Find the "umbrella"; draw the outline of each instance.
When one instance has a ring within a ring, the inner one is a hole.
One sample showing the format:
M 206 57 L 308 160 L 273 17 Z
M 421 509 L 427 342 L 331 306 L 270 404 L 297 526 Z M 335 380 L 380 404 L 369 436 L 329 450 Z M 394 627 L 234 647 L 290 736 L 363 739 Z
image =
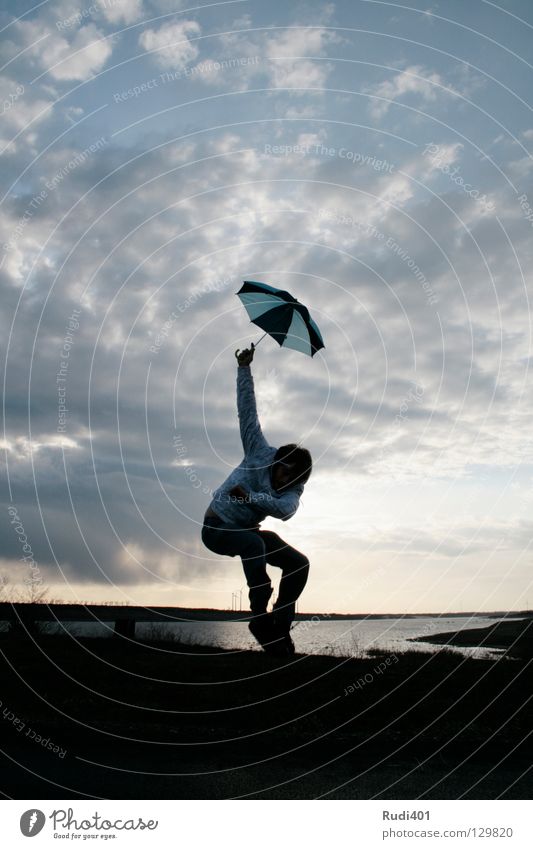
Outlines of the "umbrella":
M 265 283 L 246 281 L 237 294 L 246 309 L 251 321 L 275 339 L 280 346 L 290 348 L 312 356 L 320 349 L 325 347 L 319 330 L 315 322 L 311 319 L 308 309 L 288 292 L 274 288 Z

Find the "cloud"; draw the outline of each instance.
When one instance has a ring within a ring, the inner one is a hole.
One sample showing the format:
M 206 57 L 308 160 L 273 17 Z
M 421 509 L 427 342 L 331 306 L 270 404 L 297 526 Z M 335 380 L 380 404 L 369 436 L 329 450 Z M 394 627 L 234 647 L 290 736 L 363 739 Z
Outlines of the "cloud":
M 111 71 L 91 79 L 105 58 L 71 53 L 116 22 L 102 18 L 57 34 L 44 7 L 17 32 L 17 49 L 47 36 L 19 59 L 3 83 L 10 91 L 17 79 L 27 80 L 51 64 L 53 86 L 35 83 L 3 114 L 6 138 L 23 129 L 4 166 L 6 182 L 21 176 L 0 208 L 1 231 L 13 241 L 0 264 L 1 337 L 6 348 L 6 453 L 13 497 L 43 569 L 52 579 L 62 567 L 70 580 L 108 586 L 110 581 L 132 588 L 158 581 L 210 587 L 228 566 L 202 548 L 198 526 L 212 490 L 242 457 L 235 407 L 234 349 L 260 337 L 234 297 L 242 279 L 252 276 L 284 287 L 308 304 L 326 339 L 326 352 L 311 361 L 264 339 L 254 362 L 258 402 L 267 437 L 275 445 L 294 437 L 308 443 L 316 463 L 302 512 L 287 531 L 315 551 L 317 576 L 330 575 L 331 529 L 356 528 L 365 544 L 386 552 L 405 547 L 416 564 L 445 537 L 444 555 L 454 557 L 467 542 L 472 555 L 498 546 L 503 524 L 474 544 L 476 517 L 454 524 L 449 518 L 420 530 L 416 517 L 397 518 L 408 501 L 403 485 L 421 490 L 418 517 L 467 480 L 532 463 L 533 448 L 525 435 L 533 412 L 529 373 L 530 341 L 531 230 L 523 209 L 488 162 L 469 163 L 467 142 L 442 126 L 437 140 L 431 123 L 426 135 L 440 147 L 439 164 L 403 140 L 427 137 L 405 110 L 398 138 L 354 124 L 353 102 L 284 92 L 285 87 L 328 89 L 336 36 L 321 22 L 315 30 L 302 24 L 205 40 L 213 58 L 260 57 L 260 62 L 180 79 L 106 108 L 84 121 L 96 107 L 109 102 Z M 154 75 L 151 58 L 164 68 L 196 68 L 209 61 L 201 54 L 200 23 L 150 25 L 139 38 L 145 52 L 119 69 L 121 91 Z M 377 87 L 363 74 L 360 87 L 397 101 L 431 102 L 439 116 L 442 79 L 455 79 L 450 71 L 436 74 L 414 62 Z M 272 95 L 224 97 L 163 114 L 197 83 L 216 83 L 232 91 L 251 86 L 276 88 Z M 68 414 L 66 435 L 58 432 L 57 376 L 69 313 L 82 306 L 70 351 L 66 382 Z M 497 215 L 490 215 L 442 170 L 460 161 L 464 177 L 495 197 Z M 514 149 L 498 163 L 504 173 L 519 172 L 530 199 L 531 173 Z M 3 527 L 3 554 L 15 576 L 21 550 L 9 527 Z M 62 106 L 49 108 L 72 74 L 72 80 L 92 80 Z M 107 142 L 76 168 L 66 167 L 77 153 L 105 133 Z M 137 52 L 138 30 L 101 44 Z M 357 543 L 352 536 L 338 537 L 338 563 L 346 563 Z M 310 148 L 308 153 L 267 153 L 266 143 Z M 511 527 L 509 542 L 525 546 L 531 527 Z M 336 108 L 334 122 L 316 121 L 316 103 Z M 388 501 L 368 503 L 372 486 L 391 493 Z M 64 175 L 39 204 L 34 200 L 55 174 Z M 55 6 L 65 14 L 81 10 L 78 4 Z M 174 439 L 179 435 L 186 453 L 178 458 Z M 253 16 L 240 21 L 243 30 L 258 24 Z M 421 273 L 438 298 L 431 303 Z M 434 176 L 439 179 L 439 195 L 431 194 Z M 461 113 L 467 138 L 469 113 Z M 392 166 L 374 168 L 377 158 Z
M 4 154 L 13 155 L 21 144 L 24 149 L 29 144 L 33 145 L 35 141 L 35 129 L 37 125 L 51 117 L 53 101 L 47 98 L 43 98 L 40 93 L 26 90 L 24 86 L 14 79 L 6 76 L 0 76 L 0 87 L 4 95 L 4 107 L 2 117 L 2 135 L 0 139 L 0 148 Z M 28 129 L 26 136 L 22 135 L 15 141 L 15 136 Z
M 231 86 L 243 90 L 251 86 L 253 79 L 259 75 L 266 76 L 267 85 L 276 89 L 308 89 L 312 94 L 315 89 L 319 93 L 326 88 L 327 81 L 334 68 L 331 62 L 317 59 L 326 55 L 333 45 L 341 42 L 341 38 L 332 30 L 319 25 L 308 27 L 292 24 L 288 29 L 274 35 L 264 34 L 233 32 L 219 36 L 219 41 L 224 54 L 216 58 L 221 60 L 242 57 L 247 57 L 251 61 L 239 68 L 239 74 L 231 78 Z M 227 86 L 230 81 L 227 76 L 202 75 L 201 82 Z M 247 15 L 232 23 L 232 28 L 245 30 L 251 26 L 251 18 Z M 332 7 L 328 5 L 321 17 L 321 21 L 329 16 Z M 301 96 L 302 92 L 294 92 L 294 96 Z
M 64 35 L 49 27 L 46 22 L 37 19 L 30 21 L 17 21 L 14 25 L 14 32 L 18 34 L 24 46 L 31 46 L 28 55 L 33 63 L 38 66 L 50 77 L 58 81 L 87 80 L 102 69 L 111 55 L 113 48 L 112 39 L 108 37 L 93 23 L 89 23 L 78 29 L 71 29 Z
M 366 88 L 366 92 L 371 98 L 369 109 L 372 117 L 378 120 L 384 117 L 393 102 L 407 95 L 414 95 L 421 99 L 423 103 L 435 101 L 445 88 L 450 92 L 454 93 L 450 86 L 446 86 L 442 78 L 438 73 L 430 71 L 419 65 L 411 65 L 391 78 L 380 83 Z
M 424 151 L 424 156 L 427 161 L 427 169 L 426 176 L 442 172 L 442 170 L 458 161 L 464 148 L 464 144 L 457 142 L 446 144 L 438 144 L 427 145 Z
M 139 44 L 146 52 L 151 52 L 154 60 L 160 67 L 182 70 L 198 57 L 199 47 L 189 39 L 199 36 L 201 31 L 200 25 L 194 20 L 185 20 L 180 22 L 163 24 L 159 29 L 146 29 L 139 35 Z
M 186 79 L 193 79 L 209 86 L 225 88 L 230 87 L 232 91 L 245 90 L 250 86 L 252 76 L 262 72 L 257 68 L 261 57 L 257 56 L 244 56 L 216 59 L 205 59 L 185 71 Z
M 174 13 L 185 5 L 184 0 L 145 0 L 147 6 L 157 15 L 162 15 Z
M 99 10 L 108 22 L 115 24 L 120 23 L 131 24 L 139 20 L 146 14 L 143 5 L 143 0 L 109 0 L 99 4 Z
M 318 28 L 293 27 L 275 36 L 266 38 L 265 53 L 271 62 L 270 81 L 275 88 L 296 88 L 323 89 L 333 68 L 331 63 L 320 61 L 313 61 L 313 57 L 318 57 L 324 55 L 329 47 L 339 40 L 338 36 L 333 32 L 325 28 Z
M 487 519 L 479 516 L 471 518 L 469 523 L 460 520 L 433 522 L 430 528 L 422 528 L 417 525 L 400 525 L 392 526 L 385 524 L 375 527 L 372 534 L 365 533 L 365 528 L 354 529 L 355 544 L 360 548 L 376 551 L 402 551 L 448 558 L 455 558 L 474 553 L 504 551 L 518 551 L 527 547 L 530 542 L 533 524 L 526 520 L 499 521 L 493 518 Z

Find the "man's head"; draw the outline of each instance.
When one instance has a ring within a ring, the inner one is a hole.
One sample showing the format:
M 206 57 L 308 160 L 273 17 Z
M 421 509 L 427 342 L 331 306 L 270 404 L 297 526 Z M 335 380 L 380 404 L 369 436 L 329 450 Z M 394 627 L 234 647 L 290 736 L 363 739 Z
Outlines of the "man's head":
M 312 459 L 309 451 L 295 444 L 288 444 L 279 448 L 275 455 L 272 467 L 272 481 L 274 488 L 278 491 L 291 487 L 298 483 L 305 484 L 309 478 L 312 470 Z

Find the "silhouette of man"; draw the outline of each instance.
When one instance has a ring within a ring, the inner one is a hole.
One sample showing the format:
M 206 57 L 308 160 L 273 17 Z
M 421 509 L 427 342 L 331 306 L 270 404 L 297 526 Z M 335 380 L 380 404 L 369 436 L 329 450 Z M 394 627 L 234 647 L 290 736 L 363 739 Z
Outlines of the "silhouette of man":
M 294 654 L 294 645 L 289 633 L 295 613 L 295 602 L 303 590 L 308 578 L 309 562 L 306 556 L 290 546 L 274 532 L 261 530 L 260 525 L 267 515 L 286 521 L 295 514 L 306 483 L 312 471 L 312 459 L 308 450 L 291 443 L 277 449 L 269 445 L 262 432 L 257 413 L 253 379 L 250 366 L 254 356 L 255 347 L 253 342 L 251 348 L 235 353 L 238 361 L 237 378 L 237 405 L 244 458 L 215 492 L 205 515 L 202 536 L 203 545 L 215 553 L 241 557 L 248 587 L 251 613 L 250 631 L 267 652 L 281 656 Z M 267 564 L 280 568 L 282 572 L 278 595 L 272 614 L 267 614 L 267 606 L 273 590 L 266 568 Z

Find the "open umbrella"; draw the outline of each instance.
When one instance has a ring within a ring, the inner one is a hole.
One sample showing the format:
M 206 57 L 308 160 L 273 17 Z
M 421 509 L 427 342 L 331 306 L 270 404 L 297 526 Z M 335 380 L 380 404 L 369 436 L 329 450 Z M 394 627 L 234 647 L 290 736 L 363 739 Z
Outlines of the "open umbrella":
M 325 347 L 319 330 L 315 322 L 311 319 L 308 309 L 288 292 L 274 288 L 265 283 L 245 281 L 237 294 L 246 309 L 251 321 L 275 339 L 281 347 L 287 347 L 304 353 L 312 357 L 318 350 Z

